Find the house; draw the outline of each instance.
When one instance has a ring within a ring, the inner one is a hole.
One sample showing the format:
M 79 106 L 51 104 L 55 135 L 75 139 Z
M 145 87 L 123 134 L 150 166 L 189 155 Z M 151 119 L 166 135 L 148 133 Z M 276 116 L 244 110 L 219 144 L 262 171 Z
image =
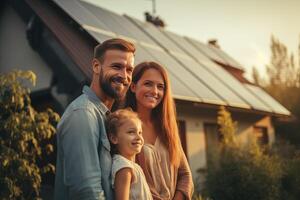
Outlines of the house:
M 60 0 L 44 1 L 22 0 L 4 1 L 0 17 L 0 57 L 0 73 L 11 71 L 13 68 L 33 70 L 38 75 L 37 87 L 33 89 L 33 103 L 39 109 L 50 106 L 61 114 L 68 103 L 81 93 L 82 86 L 90 81 L 91 73 L 91 61 L 93 54 L 93 46 L 109 38 L 118 37 L 132 41 L 137 46 L 136 63 L 146 60 L 154 60 L 164 65 L 169 74 L 176 104 L 182 145 L 187 156 L 195 179 L 197 175 L 197 170 L 207 168 L 207 163 L 218 141 L 217 112 L 220 105 L 226 106 L 232 114 L 234 120 L 238 121 L 238 136 L 243 142 L 247 142 L 249 138 L 255 136 L 263 143 L 271 144 L 275 141 L 274 124 L 277 119 L 289 117 L 291 113 L 261 88 L 252 84 L 243 77 L 244 70 L 242 66 L 225 52 L 218 47 L 214 40 L 208 45 L 194 39 L 186 37 L 158 28 L 147 22 L 143 22 L 127 15 L 122 16 L 80 0 Z

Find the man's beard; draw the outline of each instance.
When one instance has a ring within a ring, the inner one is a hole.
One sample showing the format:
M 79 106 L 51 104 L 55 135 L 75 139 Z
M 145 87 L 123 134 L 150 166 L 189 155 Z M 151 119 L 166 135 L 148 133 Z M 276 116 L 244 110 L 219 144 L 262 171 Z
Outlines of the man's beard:
M 99 86 L 101 87 L 105 94 L 114 99 L 117 101 L 120 101 L 123 97 L 125 93 L 126 88 L 126 84 L 122 86 L 125 88 L 122 90 L 118 87 L 122 87 L 117 85 L 114 89 L 111 84 L 114 82 L 120 82 L 124 84 L 125 81 L 124 81 L 122 77 L 117 76 L 113 77 L 113 76 L 108 78 L 110 79 L 105 79 L 103 75 L 103 71 L 100 72 L 99 82 Z

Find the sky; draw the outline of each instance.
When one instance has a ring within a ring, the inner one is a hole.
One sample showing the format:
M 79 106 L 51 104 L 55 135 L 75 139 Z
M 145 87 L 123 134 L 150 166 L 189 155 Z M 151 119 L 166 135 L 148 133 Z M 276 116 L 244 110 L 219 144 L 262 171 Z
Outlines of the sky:
M 246 77 L 251 78 L 251 67 L 256 66 L 263 77 L 265 73 L 265 65 L 269 63 L 270 57 L 270 42 L 272 34 L 282 42 L 287 45 L 289 52 L 297 53 L 300 33 L 300 0 L 228 0 L 156 0 L 156 14 L 160 16 L 167 24 L 166 29 L 181 35 L 188 36 L 196 39 L 205 43 L 210 39 L 217 39 L 222 49 L 240 63 L 246 70 Z M 85 0 L 120 14 L 126 14 L 144 21 L 144 11 L 152 12 L 152 0 Z

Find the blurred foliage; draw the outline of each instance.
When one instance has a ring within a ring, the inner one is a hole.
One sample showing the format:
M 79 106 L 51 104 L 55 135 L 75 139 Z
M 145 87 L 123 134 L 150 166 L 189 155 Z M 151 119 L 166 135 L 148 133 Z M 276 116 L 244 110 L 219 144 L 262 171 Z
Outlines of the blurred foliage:
M 195 194 L 195 192 L 192 198 L 192 200 L 213 200 L 209 198 L 206 198 L 200 195 L 201 194 Z
M 276 132 L 280 136 L 291 142 L 296 145 L 300 148 L 300 105 L 299 107 L 300 101 L 300 43 L 299 41 L 297 55 L 296 57 L 293 53 L 289 53 L 286 45 L 273 36 L 271 38 L 270 52 L 271 51 L 270 63 L 266 67 L 266 73 L 267 77 L 264 78 L 260 77 L 257 69 L 253 67 L 252 75 L 253 79 L 256 84 L 261 86 L 272 96 L 288 109 L 296 118 L 295 120 L 289 123 L 283 123 L 275 124 Z
M 227 111 L 225 107 L 223 106 L 221 106 L 219 111 L 218 113 L 217 122 L 220 128 L 219 129 L 220 132 L 222 136 L 222 141 L 221 145 L 238 148 L 239 144 L 236 138 L 236 134 L 237 126 L 238 125 L 237 122 L 233 121 L 231 117 L 231 113 Z
M 282 188 L 283 186 L 282 194 L 282 198 L 280 199 L 291 200 L 299 200 L 300 198 L 300 186 L 299 188 L 300 182 L 300 173 L 299 175 L 300 167 L 300 154 L 296 154 L 293 159 L 284 159 L 284 174 L 282 178 Z
M 30 90 L 25 86 L 28 81 L 35 85 L 36 77 L 34 73 L 30 71 L 15 71 L 4 75 L 0 75 L 0 164 L 0 193 L 1 199 L 40 199 L 41 174 L 50 172 L 54 173 L 55 168 L 52 164 L 48 163 L 44 165 L 40 164 L 41 159 L 53 152 L 53 146 L 47 142 L 56 133 L 55 126 L 59 119 L 59 115 L 49 109 L 44 112 L 37 112 L 31 105 L 31 101 L 29 96 Z
M 267 77 L 264 78 L 260 76 L 256 67 L 253 67 L 252 71 L 252 75 L 254 82 L 258 85 L 266 87 L 275 87 L 279 86 L 283 87 L 300 88 L 300 62 L 299 58 L 300 52 L 300 42 L 298 48 L 298 60 L 293 53 L 289 53 L 287 48 L 285 44 L 278 39 L 271 35 L 271 39 L 270 50 L 271 52 L 270 63 L 265 66 L 266 72 Z
M 299 174 L 300 168 L 300 150 L 298 150 L 295 146 L 290 144 L 288 141 L 282 140 L 277 140 L 276 144 L 274 146 L 270 151 L 271 154 L 274 154 L 279 155 L 282 160 L 283 175 L 281 179 L 282 188 L 281 195 L 281 199 L 290 200 L 299 200 L 300 198 L 300 172 Z
M 296 65 L 296 62 L 293 53 L 289 54 L 288 50 L 285 44 L 284 44 L 277 39 L 273 36 L 271 36 L 271 44 L 270 48 L 271 52 L 270 65 L 269 63 L 266 67 L 266 71 L 269 78 L 269 86 L 283 85 L 287 87 L 299 87 L 300 70 L 298 61 Z
M 293 122 L 285 123 L 275 124 L 276 134 L 276 144 L 271 153 L 275 155 L 279 155 L 282 161 L 282 168 L 283 174 L 281 180 L 282 187 L 281 194 L 281 199 L 292 200 L 300 199 L 300 173 L 299 175 L 300 167 L 300 105 L 300 41 L 298 47 L 298 58 L 292 53 L 289 54 L 288 50 L 285 44 L 279 41 L 279 40 L 272 36 L 270 48 L 271 52 L 270 64 L 266 66 L 267 77 L 268 81 L 258 77 L 256 83 L 262 86 L 269 93 L 283 105 L 292 112 L 296 118 Z M 253 72 L 253 77 L 257 76 Z
M 215 200 L 241 200 L 239 199 L 248 200 L 273 200 L 280 199 L 281 179 L 283 173 L 282 170 L 282 163 L 279 157 L 275 155 L 270 155 L 264 154 L 254 138 L 249 145 L 241 145 L 236 138 L 236 133 L 237 123 L 232 120 L 229 112 L 222 106 L 218 114 L 218 124 L 220 127 L 220 131 L 223 137 L 220 147 L 220 155 L 218 163 L 211 167 L 207 170 L 206 191 L 205 195 Z

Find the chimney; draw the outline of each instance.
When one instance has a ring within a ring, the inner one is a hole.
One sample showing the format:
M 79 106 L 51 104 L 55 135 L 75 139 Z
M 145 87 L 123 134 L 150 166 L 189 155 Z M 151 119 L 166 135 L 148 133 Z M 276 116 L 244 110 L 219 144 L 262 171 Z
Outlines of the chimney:
M 145 17 L 145 20 L 150 23 L 151 23 L 157 27 L 159 27 L 164 28 L 166 25 L 164 21 L 158 16 L 155 16 L 149 13 L 150 12 L 146 12 L 144 13 Z
M 209 40 L 208 41 L 208 45 L 211 46 L 212 46 L 216 48 L 221 49 L 219 43 L 218 45 L 218 40 L 216 39 L 211 39 Z

